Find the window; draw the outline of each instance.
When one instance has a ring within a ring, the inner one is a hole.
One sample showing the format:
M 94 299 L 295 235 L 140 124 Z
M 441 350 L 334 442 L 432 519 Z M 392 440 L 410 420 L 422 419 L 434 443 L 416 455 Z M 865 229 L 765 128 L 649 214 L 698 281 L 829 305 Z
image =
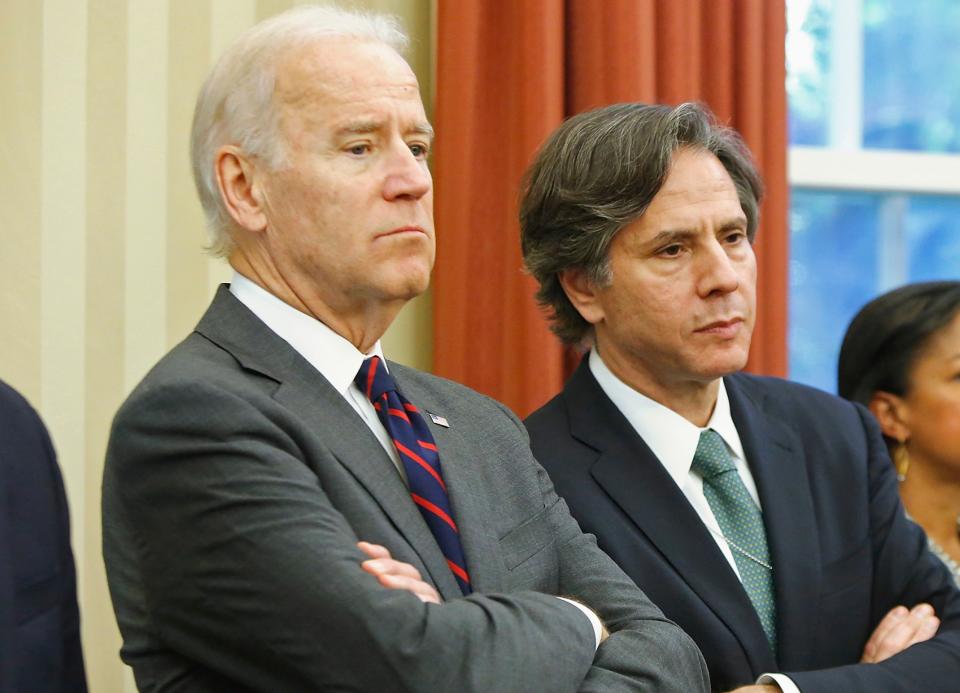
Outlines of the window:
M 960 279 L 960 72 L 955 67 L 960 64 L 960 3 L 950 0 L 787 0 L 788 18 L 787 57 L 790 147 L 791 229 L 789 361 L 791 378 L 835 393 L 836 361 L 846 325 L 861 306 L 875 296 L 905 283 L 935 279 Z

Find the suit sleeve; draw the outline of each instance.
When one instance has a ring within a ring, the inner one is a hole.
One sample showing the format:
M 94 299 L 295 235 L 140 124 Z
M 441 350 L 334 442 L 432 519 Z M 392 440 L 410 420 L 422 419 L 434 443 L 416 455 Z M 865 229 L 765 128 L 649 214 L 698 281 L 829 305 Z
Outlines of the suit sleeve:
M 864 408 L 856 406 L 867 438 L 870 503 L 870 525 L 874 567 L 872 589 L 871 617 L 874 627 L 891 608 L 898 605 L 913 606 L 924 601 L 932 604 L 942 622 L 938 634 L 931 640 L 913 646 L 901 653 L 877 664 L 858 664 L 816 671 L 787 673 L 803 693 L 842 691 L 853 693 L 936 691 L 954 690 L 960 680 L 960 596 L 947 569 L 927 548 L 926 538 L 921 529 L 907 519 L 900 501 L 895 472 L 876 422 Z
M 48 462 L 52 486 L 51 491 L 56 500 L 56 509 L 62 549 L 61 561 L 63 581 L 61 595 L 61 619 L 60 632 L 61 636 L 62 676 L 61 683 L 63 690 L 84 693 L 87 689 L 84 663 L 80 635 L 80 620 L 76 592 L 76 577 L 74 561 L 70 541 L 70 523 L 69 512 L 63 480 L 50 437 L 42 423 L 38 421 L 39 431 L 43 439 L 44 454 Z
M 583 533 L 569 511 L 565 501 L 559 498 L 547 473 L 536 461 L 530 460 L 537 468 L 545 506 L 550 509 L 556 534 L 563 543 L 561 549 L 561 591 L 595 610 L 611 634 L 600 646 L 592 666 L 579 690 L 584 692 L 633 691 L 691 692 L 709 690 L 709 677 L 702 655 L 692 639 L 662 613 L 612 559 L 599 549 L 593 536 Z M 509 410 L 504 410 L 527 440 L 526 430 Z
M 16 617 L 9 642 L 0 644 L 8 668 L 0 674 L 0 690 L 6 675 L 13 689 L 86 692 L 86 684 L 81 645 L 74 560 L 70 544 L 70 522 L 63 481 L 49 434 L 39 416 L 21 396 L 5 384 L 0 384 L 0 479 L 8 484 L 9 498 L 0 503 L 0 511 L 12 532 L 7 536 L 6 553 L 0 558 L 14 589 L 8 608 Z
M 573 692 L 591 671 L 595 638 L 588 620 L 577 609 L 552 596 L 533 592 L 473 596 L 436 605 L 425 604 L 406 591 L 385 589 L 359 567 L 365 557 L 354 545 L 359 540 L 305 461 L 297 441 L 263 410 L 236 394 L 205 382 L 156 386 L 138 394 L 119 412 L 112 434 L 104 480 L 105 524 L 128 527 L 135 537 L 136 560 L 155 637 L 186 658 L 256 690 L 285 691 L 346 690 Z M 594 570 L 613 572 L 586 538 L 571 540 L 570 559 L 585 559 L 570 571 L 573 594 L 605 578 L 588 575 Z M 600 612 L 619 629 L 637 598 L 617 576 L 610 607 Z M 620 637 L 597 658 L 600 662 L 626 659 Z M 656 624 L 669 638 L 663 648 L 682 639 L 675 627 L 665 622 Z M 572 536 L 573 523 L 565 513 L 558 528 Z M 658 638 L 657 632 L 632 636 L 636 643 Z M 333 458 L 312 463 L 339 464 Z

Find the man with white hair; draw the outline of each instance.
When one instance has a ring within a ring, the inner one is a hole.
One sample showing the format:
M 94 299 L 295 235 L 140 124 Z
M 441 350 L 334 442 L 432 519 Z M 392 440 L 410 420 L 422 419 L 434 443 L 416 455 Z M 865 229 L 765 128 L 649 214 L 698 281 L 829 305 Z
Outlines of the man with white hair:
M 520 422 L 503 406 L 454 383 L 384 361 L 379 339 L 404 303 L 426 289 L 434 257 L 432 183 L 427 163 L 432 137 L 413 73 L 398 53 L 405 39 L 390 19 L 325 8 L 305 8 L 281 15 L 249 30 L 218 62 L 199 96 L 193 127 L 193 166 L 216 248 L 236 270 L 194 331 L 150 372 L 117 414 L 109 446 L 103 486 L 104 552 L 111 592 L 124 641 L 121 653 L 143 690 L 583 691 L 699 691 L 708 688 L 705 665 L 693 642 L 658 610 L 575 523 L 531 454 Z

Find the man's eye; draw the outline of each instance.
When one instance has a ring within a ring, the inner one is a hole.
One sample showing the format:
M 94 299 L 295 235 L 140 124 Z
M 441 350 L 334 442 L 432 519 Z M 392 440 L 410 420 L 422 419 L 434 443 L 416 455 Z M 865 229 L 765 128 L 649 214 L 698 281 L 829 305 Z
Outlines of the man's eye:
M 358 156 L 364 155 L 369 152 L 370 148 L 369 144 L 357 144 L 349 147 L 348 151 L 352 154 Z
M 738 230 L 727 234 L 724 240 L 729 244 L 737 244 L 747 239 L 746 234 L 742 231 Z
M 427 147 L 422 144 L 410 144 L 409 147 L 414 156 L 418 158 L 424 158 L 428 155 L 429 151 Z
M 664 256 L 671 257 L 675 257 L 679 255 L 682 251 L 682 246 L 678 244 L 674 244 L 661 249 L 658 254 Z

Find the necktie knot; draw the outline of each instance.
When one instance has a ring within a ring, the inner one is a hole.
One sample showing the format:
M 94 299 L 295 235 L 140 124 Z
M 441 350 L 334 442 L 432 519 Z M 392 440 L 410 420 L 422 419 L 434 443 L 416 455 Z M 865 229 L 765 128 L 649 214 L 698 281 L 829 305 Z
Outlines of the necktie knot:
M 355 383 L 371 402 L 378 400 L 385 392 L 396 392 L 398 389 L 394 378 L 389 374 L 382 361 L 377 355 L 364 360 L 354 380 Z
M 693 459 L 692 470 L 706 480 L 736 469 L 735 463 L 729 453 L 721 436 L 712 429 L 707 429 L 701 432 L 696 452 Z

